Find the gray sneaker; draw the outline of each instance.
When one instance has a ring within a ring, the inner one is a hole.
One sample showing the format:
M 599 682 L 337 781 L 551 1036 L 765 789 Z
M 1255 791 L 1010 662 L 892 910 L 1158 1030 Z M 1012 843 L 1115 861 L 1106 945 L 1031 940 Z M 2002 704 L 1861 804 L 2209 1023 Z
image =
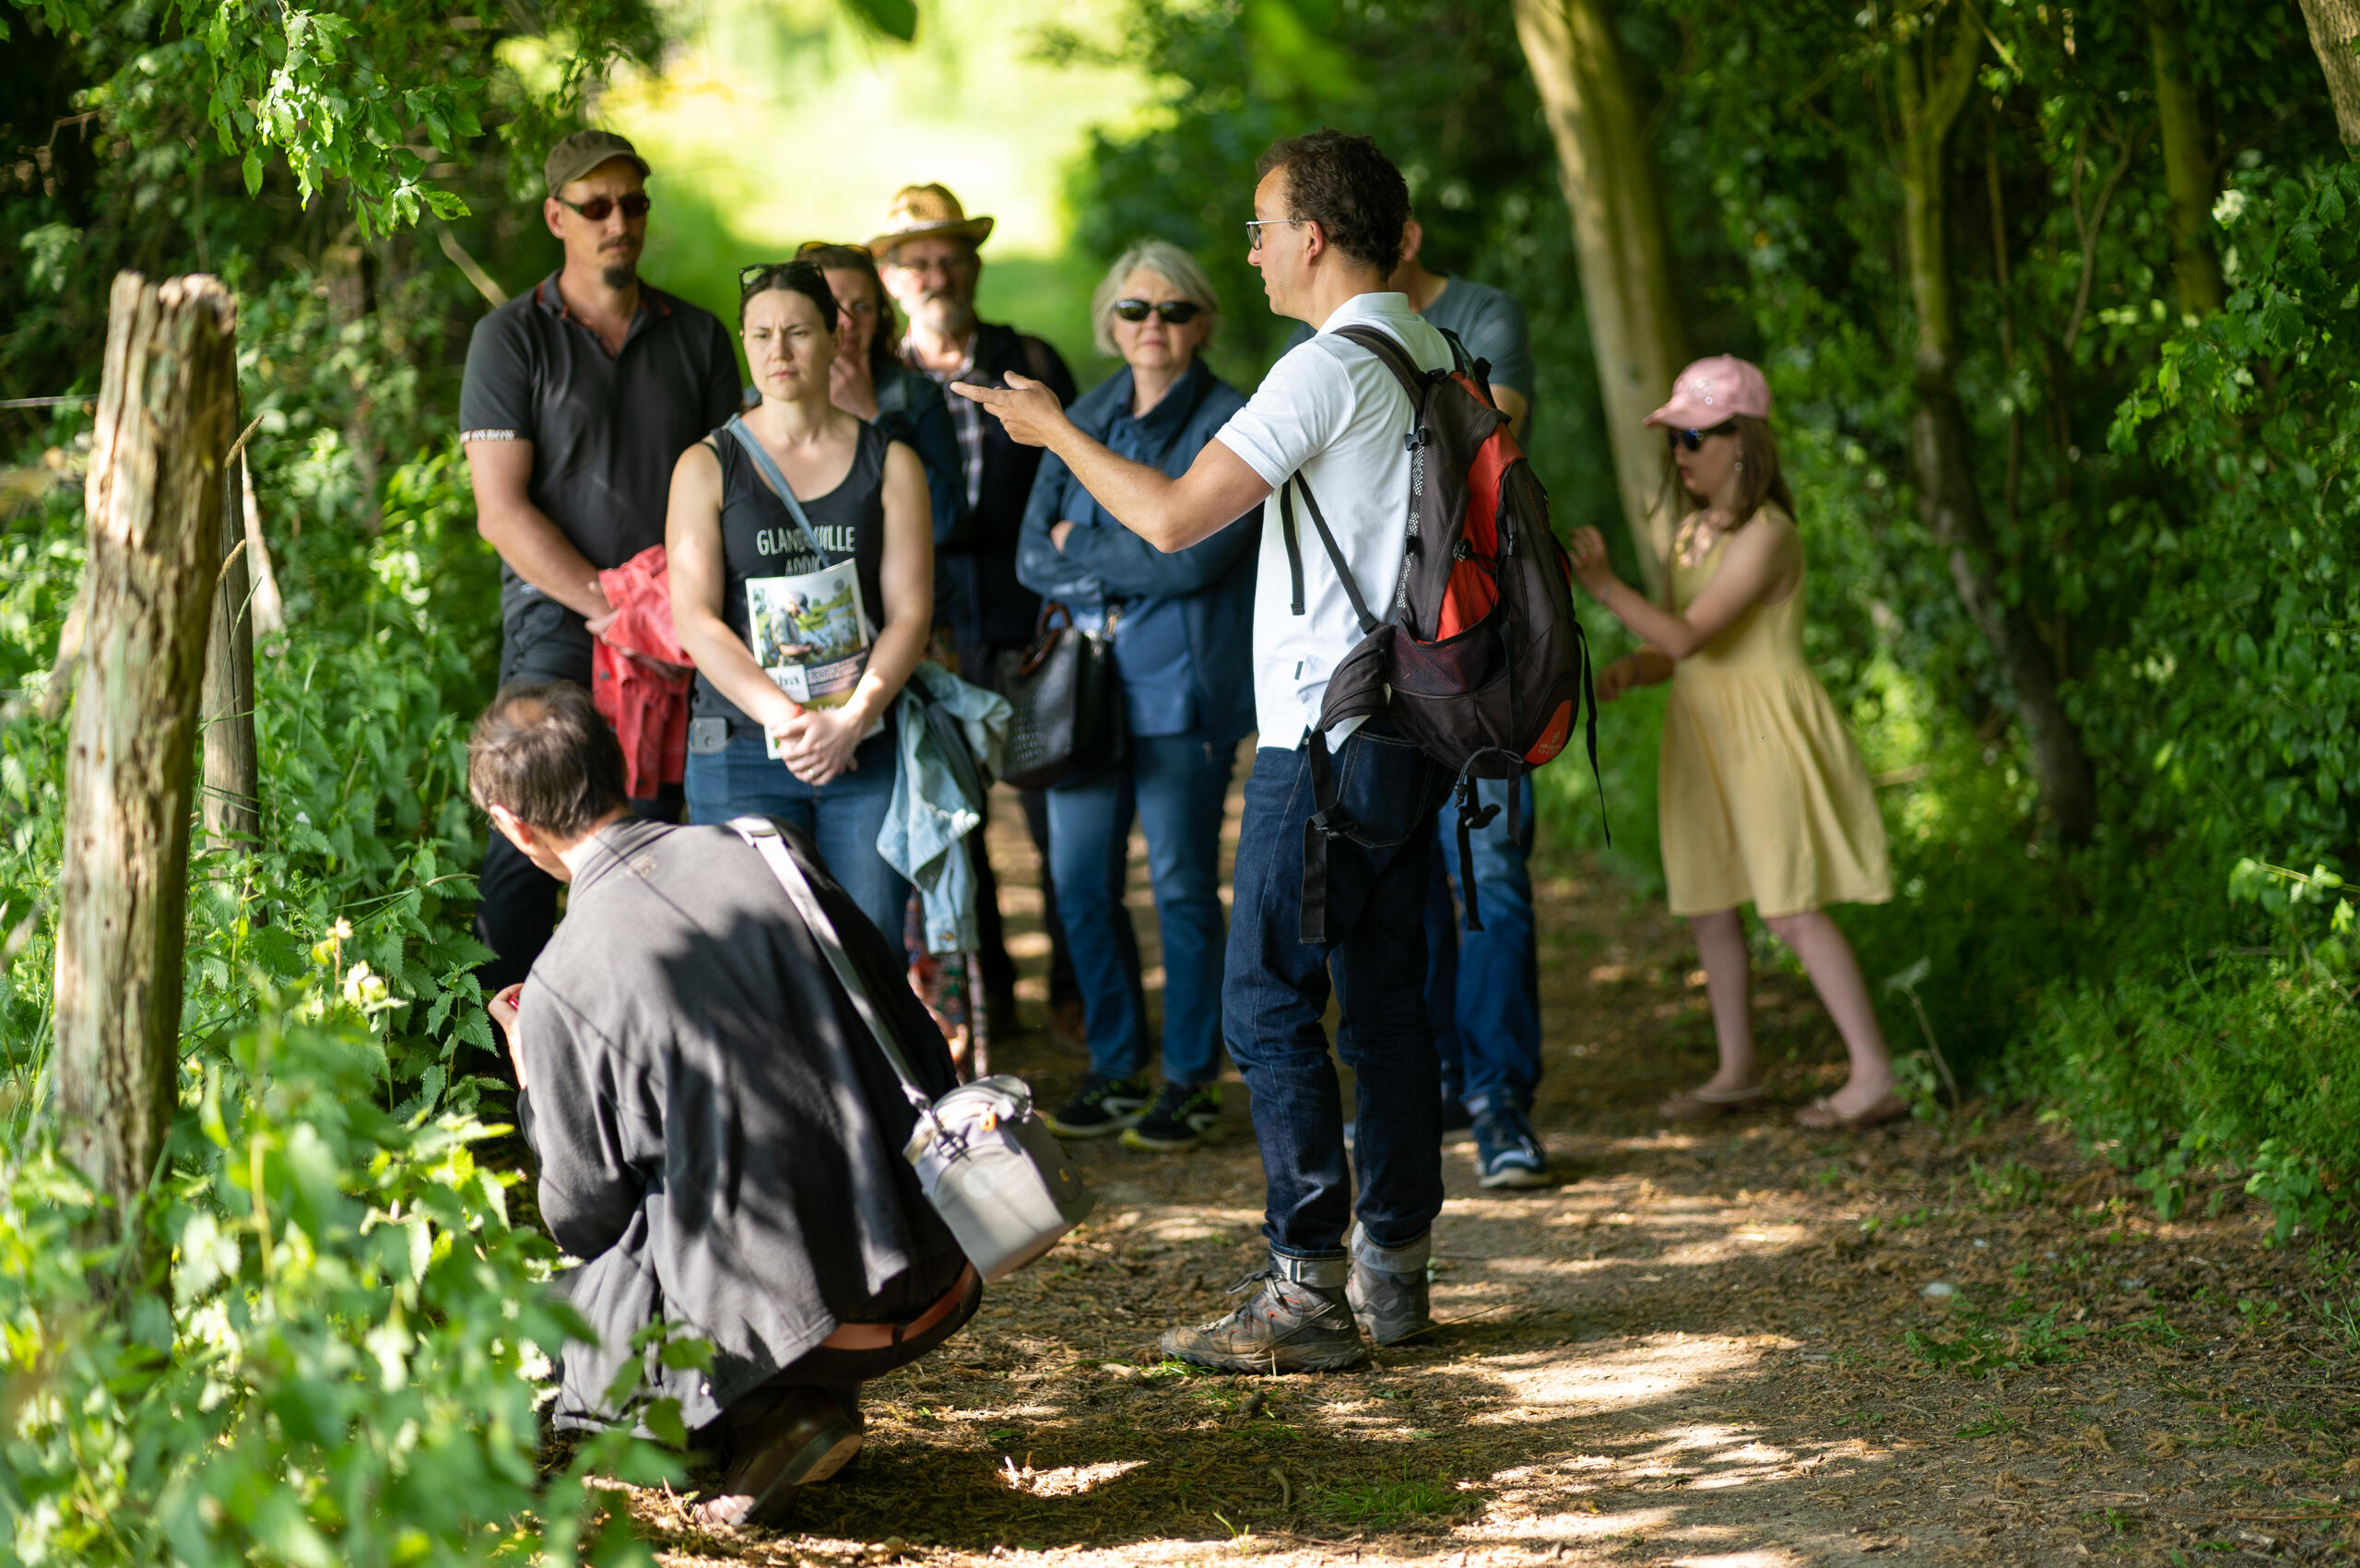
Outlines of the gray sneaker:
M 1429 1269 L 1431 1234 L 1398 1248 L 1379 1248 L 1355 1225 L 1351 1239 L 1352 1259 L 1346 1294 L 1355 1317 L 1375 1345 L 1382 1347 L 1399 1343 L 1429 1331 L 1434 1326 L 1431 1312 Z
M 1163 1354 L 1192 1363 L 1231 1373 L 1273 1374 L 1291 1372 L 1342 1370 L 1367 1359 L 1344 1287 L 1348 1266 L 1345 1259 L 1294 1260 L 1273 1253 L 1268 1267 L 1231 1287 L 1233 1294 L 1252 1291 L 1244 1303 L 1227 1315 L 1206 1325 L 1171 1328 L 1161 1337 Z

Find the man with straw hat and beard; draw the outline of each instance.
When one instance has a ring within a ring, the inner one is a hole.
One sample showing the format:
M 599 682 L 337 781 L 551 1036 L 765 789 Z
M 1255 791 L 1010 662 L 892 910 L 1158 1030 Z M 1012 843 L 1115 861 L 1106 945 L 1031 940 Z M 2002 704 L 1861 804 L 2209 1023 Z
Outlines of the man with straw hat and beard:
M 978 248 L 994 228 L 992 217 L 967 217 L 959 199 L 940 183 L 905 185 L 892 199 L 883 231 L 867 242 L 886 286 L 911 322 L 901 353 L 906 363 L 941 383 L 1006 388 L 1009 371 L 1048 386 L 1064 406 L 1077 395 L 1071 372 L 1053 346 L 1008 325 L 979 321 L 974 303 L 983 265 Z M 978 684 L 991 684 L 997 653 L 1026 646 L 1034 635 L 1042 602 L 1016 577 L 1017 543 L 1042 451 L 1018 443 L 977 405 L 954 396 L 949 401 L 959 443 L 970 516 L 967 533 L 937 548 L 939 571 L 964 591 L 952 635 L 962 674 Z M 979 832 L 967 839 L 975 863 L 985 982 L 990 1016 L 1012 1029 L 1014 973 L 998 910 L 996 881 Z M 1053 1012 L 1071 1037 L 1081 1039 L 1080 999 L 1047 876 L 1043 876 L 1044 917 L 1052 945 L 1050 996 Z M 1045 793 L 1030 790 L 1020 795 L 1029 832 L 1046 865 L 1048 824 Z

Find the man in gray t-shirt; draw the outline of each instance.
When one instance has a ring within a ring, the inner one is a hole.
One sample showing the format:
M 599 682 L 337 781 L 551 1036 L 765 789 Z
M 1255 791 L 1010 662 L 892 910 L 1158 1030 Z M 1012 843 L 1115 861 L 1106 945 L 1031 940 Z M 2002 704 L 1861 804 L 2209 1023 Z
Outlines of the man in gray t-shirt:
M 1413 217 L 1403 226 L 1402 260 L 1387 281 L 1390 288 L 1404 293 L 1424 320 L 1457 337 L 1471 356 L 1489 361 L 1489 380 L 1497 407 L 1510 418 L 1512 433 L 1520 439 L 1527 433 L 1535 379 L 1527 319 L 1521 304 L 1500 289 L 1429 271 L 1419 261 L 1423 229 Z M 1284 346 L 1290 350 L 1314 336 L 1310 325 L 1299 323 Z
M 1469 885 L 1454 831 L 1441 831 L 1426 915 L 1428 962 L 1427 1006 L 1443 1067 L 1444 1127 L 1475 1126 L 1479 1180 L 1487 1187 L 1543 1185 L 1549 1181 L 1545 1150 L 1529 1126 L 1529 1109 L 1541 1064 L 1536 932 L 1527 847 L 1508 835 L 1510 814 L 1503 809 L 1471 837 L 1474 884 L 1484 928 L 1467 931 L 1457 907 Z M 1419 262 L 1422 229 L 1413 217 L 1404 225 L 1401 260 L 1388 279 L 1427 322 L 1456 336 L 1469 356 L 1487 362 L 1493 398 L 1519 438 L 1527 429 L 1535 378 L 1525 311 L 1510 295 L 1485 285 L 1431 272 Z M 1504 808 L 1508 786 L 1504 781 L 1478 781 L 1480 799 Z M 1517 820 L 1534 822 L 1532 786 L 1528 778 L 1516 786 L 1523 792 Z M 1313 336 L 1307 324 L 1290 336 L 1290 348 Z

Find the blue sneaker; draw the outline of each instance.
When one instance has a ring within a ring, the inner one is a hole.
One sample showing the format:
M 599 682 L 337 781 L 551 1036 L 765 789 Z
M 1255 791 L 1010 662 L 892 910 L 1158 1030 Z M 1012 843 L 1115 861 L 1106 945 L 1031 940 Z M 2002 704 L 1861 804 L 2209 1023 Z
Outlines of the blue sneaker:
M 1533 1132 L 1525 1111 L 1512 1104 L 1488 1108 L 1474 1120 L 1477 1147 L 1477 1171 L 1481 1187 L 1532 1188 L 1552 1184 L 1546 1153 Z

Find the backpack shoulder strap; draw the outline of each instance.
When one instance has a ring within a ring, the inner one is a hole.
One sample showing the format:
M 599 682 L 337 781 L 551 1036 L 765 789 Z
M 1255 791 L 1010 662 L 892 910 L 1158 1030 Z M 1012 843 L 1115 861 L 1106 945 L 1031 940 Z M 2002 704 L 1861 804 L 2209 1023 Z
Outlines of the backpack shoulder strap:
M 1337 329 L 1336 336 L 1343 337 L 1371 351 L 1386 365 L 1410 397 L 1414 406 L 1422 407 L 1429 382 L 1429 373 L 1416 365 L 1404 347 L 1389 334 L 1376 327 L 1354 324 Z
M 1292 490 L 1299 488 L 1324 548 L 1346 594 L 1363 635 L 1375 631 L 1380 623 L 1371 613 L 1309 486 L 1308 479 L 1298 472 L 1280 488 L 1280 508 L 1283 538 L 1289 560 L 1292 592 L 1292 613 L 1298 616 L 1305 613 L 1304 586 L 1300 545 L 1292 501 Z

